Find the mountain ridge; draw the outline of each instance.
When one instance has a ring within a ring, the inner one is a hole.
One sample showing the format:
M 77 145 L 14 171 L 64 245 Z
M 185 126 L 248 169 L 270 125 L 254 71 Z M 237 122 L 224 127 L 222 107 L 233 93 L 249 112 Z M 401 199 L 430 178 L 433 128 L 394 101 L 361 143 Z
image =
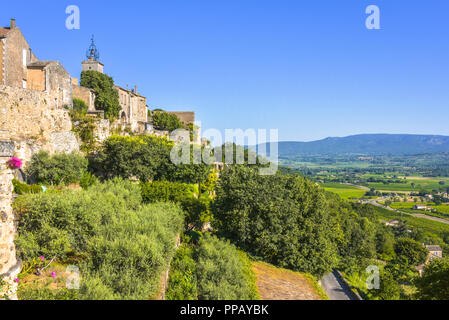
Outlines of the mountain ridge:
M 413 155 L 425 153 L 436 153 L 449 152 L 449 136 L 439 135 L 394 134 L 360 134 L 344 137 L 329 137 L 324 139 L 309 142 L 289 141 L 279 142 L 279 158 L 287 158 L 304 155 L 340 155 L 349 154 L 372 155 Z M 269 144 L 267 144 L 267 149 L 269 152 Z

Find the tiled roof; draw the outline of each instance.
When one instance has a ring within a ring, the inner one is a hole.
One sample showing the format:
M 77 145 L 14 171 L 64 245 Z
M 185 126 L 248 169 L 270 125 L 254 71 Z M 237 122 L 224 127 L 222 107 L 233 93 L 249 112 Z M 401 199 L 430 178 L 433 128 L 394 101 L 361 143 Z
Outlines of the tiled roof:
M 426 246 L 426 248 L 430 251 L 442 251 L 442 248 L 440 246 L 436 245 L 437 246 Z
M 0 27 L 0 38 L 6 37 L 9 32 L 10 32 L 10 28 L 6 28 Z

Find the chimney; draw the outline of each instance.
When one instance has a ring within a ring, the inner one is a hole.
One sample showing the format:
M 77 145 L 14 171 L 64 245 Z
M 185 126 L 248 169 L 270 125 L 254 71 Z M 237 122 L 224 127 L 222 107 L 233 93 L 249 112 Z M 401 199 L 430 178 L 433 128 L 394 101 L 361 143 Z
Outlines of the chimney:
M 12 18 L 10 24 L 10 28 L 11 30 L 16 28 L 16 22 L 14 18 Z
M 135 85 L 134 91 L 137 95 L 137 85 Z

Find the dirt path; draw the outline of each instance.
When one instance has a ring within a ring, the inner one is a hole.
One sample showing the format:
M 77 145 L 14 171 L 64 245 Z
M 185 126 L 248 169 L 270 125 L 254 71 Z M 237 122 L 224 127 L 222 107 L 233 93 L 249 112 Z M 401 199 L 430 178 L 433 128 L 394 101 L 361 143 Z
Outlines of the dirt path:
M 279 269 L 264 263 L 253 263 L 253 267 L 257 277 L 257 285 L 262 300 L 322 300 L 313 286 L 309 281 L 309 280 L 299 273 L 294 272 L 287 270 Z

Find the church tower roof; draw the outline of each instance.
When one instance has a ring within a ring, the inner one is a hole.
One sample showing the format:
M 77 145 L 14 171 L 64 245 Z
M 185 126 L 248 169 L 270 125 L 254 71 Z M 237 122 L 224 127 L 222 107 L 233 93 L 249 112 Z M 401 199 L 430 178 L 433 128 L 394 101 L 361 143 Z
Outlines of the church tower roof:
M 94 37 L 92 34 L 91 43 L 91 44 L 89 48 L 86 53 L 86 56 L 88 60 L 92 60 L 99 61 L 100 55 L 98 50 L 95 44 Z

